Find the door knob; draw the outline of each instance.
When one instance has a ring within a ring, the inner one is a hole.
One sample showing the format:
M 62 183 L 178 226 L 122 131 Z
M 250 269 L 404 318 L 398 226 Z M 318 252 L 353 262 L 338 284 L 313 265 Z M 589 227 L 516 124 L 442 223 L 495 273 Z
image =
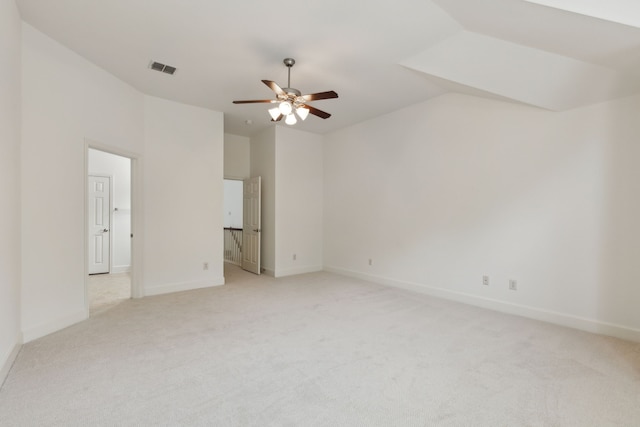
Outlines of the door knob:
M 103 232 L 107 232 L 110 230 L 106 228 L 101 231 Z
M 262 230 L 258 229 L 255 229 L 252 231 L 256 232 L 260 232 Z

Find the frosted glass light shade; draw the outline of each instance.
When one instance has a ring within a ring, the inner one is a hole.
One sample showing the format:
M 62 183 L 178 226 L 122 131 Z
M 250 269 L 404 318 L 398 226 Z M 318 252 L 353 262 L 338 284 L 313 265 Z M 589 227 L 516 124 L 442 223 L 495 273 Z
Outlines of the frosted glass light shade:
M 296 112 L 300 118 L 304 121 L 307 117 L 309 113 L 309 111 L 308 109 L 303 107 L 300 107 L 296 109 Z
M 275 107 L 268 110 L 268 111 L 274 121 L 280 116 L 280 109 L 277 107 Z
M 293 125 L 297 123 L 297 121 L 294 114 L 293 113 L 286 115 L 285 123 L 288 125 Z
M 279 109 L 281 114 L 285 115 L 289 115 L 292 111 L 292 107 L 291 103 L 287 101 L 284 101 L 279 104 Z

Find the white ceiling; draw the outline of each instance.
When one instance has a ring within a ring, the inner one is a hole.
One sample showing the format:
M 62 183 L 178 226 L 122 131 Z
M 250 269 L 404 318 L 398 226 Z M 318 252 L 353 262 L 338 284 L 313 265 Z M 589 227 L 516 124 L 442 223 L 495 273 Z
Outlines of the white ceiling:
M 17 0 L 23 20 L 144 93 L 225 112 L 225 132 L 248 136 L 271 125 L 267 104 L 234 105 L 233 99 L 273 99 L 273 93 L 259 81 L 266 78 L 286 87 L 287 71 L 281 61 L 286 57 L 296 58 L 290 85 L 306 93 L 335 90 L 340 99 L 317 101 L 311 105 L 333 114 L 327 121 L 311 116 L 296 128 L 323 134 L 452 91 L 511 100 L 553 110 L 562 110 L 640 91 L 640 28 L 612 22 L 605 12 L 599 18 L 550 7 L 529 0 L 405 0 L 358 2 L 327 0 L 320 2 L 242 0 L 226 2 L 211 0 Z M 152 59 L 179 68 L 173 77 L 147 69 Z
M 544 5 L 572 12 L 633 26 L 640 27 L 640 3 L 636 0 L 609 0 L 605 1 L 599 0 L 525 0 L 530 2 Z

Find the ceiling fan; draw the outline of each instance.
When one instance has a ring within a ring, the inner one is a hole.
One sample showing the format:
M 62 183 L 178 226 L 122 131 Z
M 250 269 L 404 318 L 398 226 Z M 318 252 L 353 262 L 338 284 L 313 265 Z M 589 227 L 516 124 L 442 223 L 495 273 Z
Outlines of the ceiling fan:
M 334 91 L 328 91 L 304 95 L 297 89 L 290 87 L 290 75 L 291 69 L 295 63 L 295 60 L 291 58 L 286 58 L 282 61 L 288 69 L 288 82 L 287 87 L 282 88 L 274 82 L 269 80 L 262 80 L 262 82 L 274 91 L 276 95 L 276 99 L 264 100 L 237 100 L 232 102 L 235 104 L 260 103 L 265 103 L 278 104 L 277 106 L 268 110 L 274 122 L 280 121 L 284 116 L 286 124 L 291 125 L 297 123 L 296 114 L 300 119 L 305 120 L 309 113 L 326 120 L 332 115 L 307 104 L 308 102 L 325 99 L 338 98 L 338 94 Z

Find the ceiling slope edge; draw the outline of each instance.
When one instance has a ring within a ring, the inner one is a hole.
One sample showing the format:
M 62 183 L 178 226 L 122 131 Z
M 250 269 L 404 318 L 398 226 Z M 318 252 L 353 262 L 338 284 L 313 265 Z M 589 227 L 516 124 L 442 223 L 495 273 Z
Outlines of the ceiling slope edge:
M 403 66 L 436 78 L 456 83 L 463 86 L 476 89 L 480 93 L 487 93 L 537 107 L 555 111 L 563 111 L 624 96 L 631 92 L 628 76 L 624 76 L 609 68 L 472 32 L 464 30 L 399 63 Z
M 637 0 L 608 0 L 606 1 L 598 0 L 524 0 L 528 2 L 570 12 L 599 19 L 635 27 L 640 29 L 640 2 Z

